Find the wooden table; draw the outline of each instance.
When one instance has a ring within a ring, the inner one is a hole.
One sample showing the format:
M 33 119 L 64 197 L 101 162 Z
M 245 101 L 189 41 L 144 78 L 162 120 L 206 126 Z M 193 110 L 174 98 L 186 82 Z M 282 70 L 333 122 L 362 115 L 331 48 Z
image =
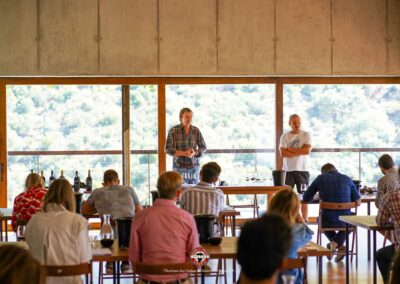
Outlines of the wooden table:
M 232 234 L 232 236 L 236 236 L 236 216 L 240 216 L 240 212 L 235 210 L 222 210 L 219 215 L 220 221 L 222 224 L 221 232 L 221 236 L 225 236 L 225 231 L 224 233 L 225 227 L 225 223 L 227 219 L 230 219 L 230 223 Z
M 0 241 L 3 241 L 3 225 L 5 229 L 5 240 L 7 243 L 8 239 L 8 221 L 12 219 L 12 209 L 10 208 L 0 208 L 0 213 L 1 211 L 0 218 Z
M 209 244 L 203 244 L 202 247 L 208 251 L 210 258 L 221 259 L 233 259 L 233 282 L 236 282 L 236 263 L 237 243 L 238 237 L 224 237 L 220 245 L 218 246 L 213 246 Z M 326 248 L 319 245 L 314 242 L 309 242 L 306 246 L 302 247 L 298 252 L 298 257 L 314 257 L 314 256 L 319 258 L 319 262 L 318 283 L 322 283 L 322 257 L 327 256 L 331 256 L 332 252 Z
M 289 189 L 292 187 L 288 186 L 277 186 L 255 185 L 239 185 L 237 186 L 220 186 L 216 187 L 223 191 L 225 195 L 249 195 L 247 194 L 254 195 L 266 195 L 267 201 L 267 206 L 268 208 L 269 196 L 274 194 L 280 190 L 288 188 Z
M 376 255 L 376 232 L 383 230 L 394 230 L 393 224 L 389 224 L 386 226 L 378 226 L 376 222 L 376 216 L 370 216 L 372 215 L 364 216 L 356 216 L 339 216 L 339 220 L 340 220 L 346 223 L 346 283 L 349 283 L 349 258 L 348 251 L 349 243 L 348 231 L 349 225 L 352 225 L 366 229 L 373 232 L 373 283 L 376 284 L 377 282 L 377 278 Z

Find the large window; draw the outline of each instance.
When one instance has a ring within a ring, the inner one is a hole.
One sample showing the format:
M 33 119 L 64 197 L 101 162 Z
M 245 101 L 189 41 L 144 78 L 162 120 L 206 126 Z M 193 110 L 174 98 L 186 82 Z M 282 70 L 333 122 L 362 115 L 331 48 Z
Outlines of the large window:
M 12 206 L 14 197 L 23 191 L 25 178 L 31 170 L 38 172 L 43 171 L 47 181 L 52 169 L 56 177 L 60 176 L 60 171 L 64 170 L 64 176 L 72 182 L 76 170 L 80 173 L 81 179 L 85 179 L 89 168 L 92 172 L 94 186 L 101 186 L 103 171 L 108 168 L 113 168 L 122 174 L 122 155 L 114 153 L 122 150 L 121 134 L 122 130 L 121 121 L 121 86 L 97 86 L 77 85 L 49 86 L 37 85 L 25 86 L 17 85 L 7 87 L 7 133 L 8 161 L 8 207 Z M 95 154 L 90 153 L 94 150 L 98 150 Z
M 260 84 L 250 85 L 167 85 L 166 90 L 166 112 L 167 131 L 173 126 L 179 123 L 179 112 L 182 107 L 189 107 L 193 112 L 193 125 L 199 127 L 207 145 L 208 150 L 202 159 L 202 164 L 212 160 L 218 162 L 222 168 L 221 179 L 231 185 L 252 183 L 251 178 L 257 178 L 264 183 L 270 183 L 271 171 L 275 166 L 275 90 L 274 85 Z M 168 156 L 167 163 L 167 168 L 172 169 L 172 159 Z
M 400 134 L 398 126 L 400 121 L 400 85 L 351 85 L 345 84 L 337 85 L 329 84 L 327 85 L 284 85 L 284 121 L 285 131 L 290 130 L 287 124 L 288 116 L 293 113 L 297 113 L 302 117 L 303 129 L 311 132 L 314 151 L 311 155 L 311 171 L 312 179 L 318 175 L 320 167 L 327 162 L 335 164 L 340 171 L 356 179 L 360 178 L 366 184 L 375 184 L 381 175 L 377 163 L 378 159 L 381 154 L 376 148 L 386 148 L 385 152 L 389 152 L 400 144 Z M 400 156 L 396 151 L 391 154 L 397 161 Z
M 130 141 L 131 145 L 131 185 L 135 188 L 139 198 L 143 204 L 150 204 L 150 190 L 156 190 L 156 183 L 158 175 L 158 108 L 157 86 L 151 85 L 145 86 L 130 86 L 130 121 L 131 137 Z

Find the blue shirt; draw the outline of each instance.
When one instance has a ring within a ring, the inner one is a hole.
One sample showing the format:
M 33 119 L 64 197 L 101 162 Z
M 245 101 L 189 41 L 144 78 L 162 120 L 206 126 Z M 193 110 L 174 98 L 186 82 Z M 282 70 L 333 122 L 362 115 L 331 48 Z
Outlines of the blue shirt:
M 360 199 L 360 195 L 356 187 L 351 178 L 335 170 L 324 174 L 319 175 L 311 184 L 303 196 L 303 201 L 310 202 L 318 191 L 319 193 L 319 197 L 320 201 L 336 203 L 345 203 L 354 202 Z M 337 219 L 339 215 L 348 215 L 352 214 L 349 208 L 344 210 L 323 210 L 322 215 L 322 223 L 323 227 L 342 227 L 345 225 Z

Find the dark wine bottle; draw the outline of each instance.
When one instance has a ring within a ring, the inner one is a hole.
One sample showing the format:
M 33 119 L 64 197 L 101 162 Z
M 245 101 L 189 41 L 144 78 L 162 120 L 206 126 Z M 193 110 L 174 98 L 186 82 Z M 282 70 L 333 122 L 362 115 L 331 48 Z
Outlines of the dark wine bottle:
M 46 183 L 46 179 L 43 174 L 43 170 L 41 170 L 41 177 L 43 181 L 43 187 L 44 187 Z
M 92 179 L 91 174 L 89 169 L 88 171 L 88 175 L 86 179 L 86 190 L 89 192 L 93 191 L 92 190 Z
M 56 178 L 54 177 L 53 170 L 51 170 L 51 176 L 49 178 L 49 188 L 52 183 Z
M 76 174 L 74 178 L 74 190 L 75 192 L 79 192 L 80 188 L 80 178 L 78 174 L 78 171 L 76 171 Z
M 60 179 L 65 179 L 63 170 L 61 170 L 61 174 L 59 178 Z

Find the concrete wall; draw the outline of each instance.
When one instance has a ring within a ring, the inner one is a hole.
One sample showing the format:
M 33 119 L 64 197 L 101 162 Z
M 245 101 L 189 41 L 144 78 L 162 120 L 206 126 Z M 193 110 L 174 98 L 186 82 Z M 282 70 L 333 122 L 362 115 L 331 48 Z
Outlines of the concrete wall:
M 83 0 L 0 0 L 0 76 L 21 75 L 223 75 L 400 75 L 400 0 Z

